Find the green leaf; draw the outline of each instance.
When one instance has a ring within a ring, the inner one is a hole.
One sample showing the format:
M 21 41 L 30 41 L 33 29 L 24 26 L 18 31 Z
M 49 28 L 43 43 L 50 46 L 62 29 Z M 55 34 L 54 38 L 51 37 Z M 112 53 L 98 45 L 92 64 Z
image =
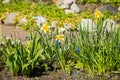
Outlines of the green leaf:
M 35 61 L 40 57 L 44 60 L 45 60 L 45 56 L 42 55 L 43 49 L 42 49 L 38 51 L 38 54 L 37 52 L 33 60 Z
M 83 63 L 82 63 L 79 61 L 77 61 L 77 65 L 76 63 L 75 68 L 79 69 L 83 69 Z
M 27 63 L 23 64 L 22 69 L 22 71 L 23 73 L 25 69 L 29 67 L 28 66 L 32 63 L 32 60 L 31 60 Z
M 17 74 L 19 70 L 19 64 L 18 66 L 17 61 L 14 61 L 13 66 L 14 64 L 13 69 L 13 74 L 14 76 L 17 75 Z
M 48 69 L 48 65 L 44 63 L 45 71 L 49 70 Z
M 14 73 L 13 68 L 13 62 L 8 59 L 10 58 L 7 58 L 6 63 L 6 65 L 11 73 L 13 74 Z

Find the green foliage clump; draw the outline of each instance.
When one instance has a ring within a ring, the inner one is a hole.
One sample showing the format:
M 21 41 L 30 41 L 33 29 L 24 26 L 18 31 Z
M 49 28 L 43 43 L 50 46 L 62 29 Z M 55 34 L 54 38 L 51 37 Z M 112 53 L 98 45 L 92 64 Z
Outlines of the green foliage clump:
M 47 60 L 46 59 L 43 54 L 43 48 L 40 47 L 40 41 L 39 43 L 40 38 L 36 38 L 36 36 L 31 36 L 30 40 L 28 41 L 26 42 L 28 43 L 23 44 L 21 41 L 14 39 L 13 40 L 7 39 L 4 40 L 4 44 L 2 44 L 6 47 L 0 48 L 0 53 L 4 55 L 6 59 L 5 62 L 6 65 L 9 70 L 14 76 L 20 73 L 28 75 L 30 75 L 30 73 L 35 67 L 38 63 L 38 58 L 41 61 Z

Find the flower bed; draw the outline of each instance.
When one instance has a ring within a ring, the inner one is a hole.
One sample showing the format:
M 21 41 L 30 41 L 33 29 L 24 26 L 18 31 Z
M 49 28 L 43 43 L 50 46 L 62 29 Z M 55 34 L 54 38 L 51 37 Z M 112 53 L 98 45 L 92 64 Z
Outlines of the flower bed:
M 28 24 L 30 28 L 30 35 L 27 35 L 25 40 L 18 40 L 15 38 L 10 39 L 4 38 L 0 39 L 1 43 L 0 48 L 0 52 L 2 56 L 0 58 L 3 64 L 4 62 L 7 69 L 11 72 L 12 76 L 23 75 L 32 76 L 34 71 L 38 73 L 43 70 L 43 72 L 45 71 L 47 72 L 51 70 L 55 71 L 60 69 L 69 75 L 74 75 L 78 77 L 81 75 L 80 72 L 85 72 L 83 73 L 87 74 L 87 78 L 94 79 L 95 79 L 97 75 L 97 79 L 104 79 L 106 74 L 114 74 L 119 73 L 120 65 L 119 66 L 120 58 L 119 60 L 120 54 L 120 25 L 115 23 L 116 22 L 110 19 L 107 19 L 107 16 L 99 11 L 97 11 L 94 13 L 89 13 L 87 14 L 91 14 L 92 19 L 81 19 L 80 18 L 81 22 L 76 24 L 74 20 L 79 19 L 81 14 L 70 14 L 66 15 L 61 11 L 55 15 L 60 15 L 56 17 L 55 17 L 49 12 L 46 11 L 50 9 L 48 8 L 53 9 L 50 7 L 48 7 L 43 10 L 47 10 L 42 14 L 46 14 L 48 18 L 49 19 L 49 13 L 52 15 L 53 19 L 57 19 L 59 24 L 54 26 L 51 26 L 49 20 L 45 23 L 40 25 L 40 27 L 39 27 L 35 25 L 31 22 Z M 68 22 L 68 24 L 63 27 L 62 28 L 64 20 L 65 21 L 69 21 Z M 73 28 L 67 27 L 70 25 L 69 23 L 74 24 L 74 28 L 72 27 Z M 41 8 L 41 6 L 38 8 L 42 9 L 43 5 Z M 33 28 L 37 27 L 37 29 Z M 118 77 L 117 75 L 116 80 Z M 54 13 L 54 8 L 53 11 Z M 51 16 L 50 19 L 51 21 Z M 93 24 L 95 25 L 90 25 Z

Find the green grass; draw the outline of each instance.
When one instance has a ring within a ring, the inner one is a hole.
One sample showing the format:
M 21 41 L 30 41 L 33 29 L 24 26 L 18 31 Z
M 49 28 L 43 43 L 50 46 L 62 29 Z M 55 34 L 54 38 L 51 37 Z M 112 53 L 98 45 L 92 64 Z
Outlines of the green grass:
M 1 23 L 0 26 L 0 45 L 2 41 L 2 34 L 1 27 Z

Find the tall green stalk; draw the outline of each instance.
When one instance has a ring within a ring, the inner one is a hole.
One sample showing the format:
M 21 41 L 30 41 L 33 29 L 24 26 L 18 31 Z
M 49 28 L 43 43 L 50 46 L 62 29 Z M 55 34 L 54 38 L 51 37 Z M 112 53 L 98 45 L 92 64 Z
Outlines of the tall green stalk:
M 0 25 L 0 45 L 2 41 L 2 35 L 1 26 L 1 22 Z

